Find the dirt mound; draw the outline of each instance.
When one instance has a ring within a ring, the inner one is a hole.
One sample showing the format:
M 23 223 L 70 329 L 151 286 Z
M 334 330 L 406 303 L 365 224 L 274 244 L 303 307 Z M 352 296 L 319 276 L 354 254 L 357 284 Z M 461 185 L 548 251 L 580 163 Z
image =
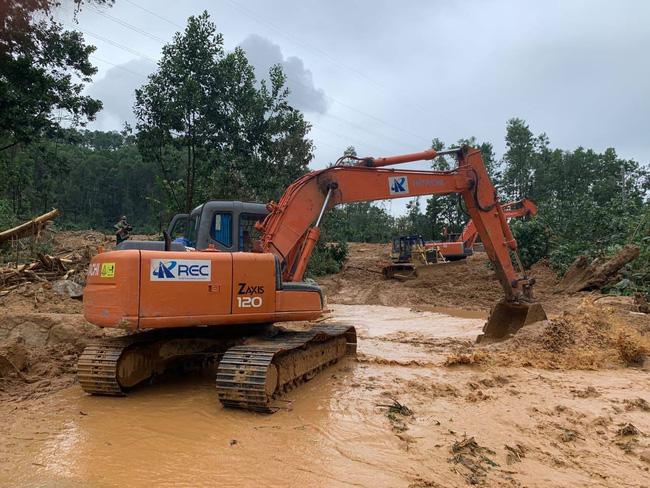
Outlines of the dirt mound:
M 120 335 L 121 331 L 105 330 L 87 323 L 82 316 L 83 305 L 76 293 L 71 293 L 70 286 L 56 286 L 60 284 L 72 286 L 71 280 L 82 286 L 85 280 L 85 269 L 90 259 L 99 247 L 109 250 L 115 246 L 113 237 L 96 231 L 65 231 L 57 232 L 49 230 L 42 234 L 37 245 L 53 256 L 60 256 L 68 262 L 76 263 L 79 271 L 60 281 L 58 275 L 51 279 L 26 276 L 24 280 L 6 289 L 0 298 L 0 398 L 7 400 L 22 399 L 41 396 L 69 385 L 75 381 L 76 364 L 78 356 L 90 340 L 107 335 Z M 4 257 L 8 267 L 18 267 L 18 262 L 27 262 L 37 258 L 30 248 L 19 241 L 17 247 L 8 250 Z M 135 236 L 142 240 L 151 236 Z
M 625 366 L 640 365 L 650 350 L 650 337 L 647 320 L 634 321 L 628 316 L 615 309 L 600 307 L 589 301 L 586 301 L 574 311 L 567 311 L 561 317 L 523 327 L 510 339 L 501 343 L 492 344 L 485 347 L 488 361 L 499 365 L 528 366 L 556 369 L 595 369 Z
M 492 306 L 503 297 L 503 292 L 484 252 L 478 252 L 464 260 L 417 267 L 418 276 L 413 279 L 401 282 L 384 278 L 381 274 L 382 266 L 390 262 L 390 245 L 384 244 L 349 243 L 349 259 L 340 273 L 319 278 L 318 282 L 323 288 L 329 302 L 353 305 L 372 305 L 451 308 L 460 308 L 464 310 L 488 312 Z M 547 312 L 562 311 L 565 307 L 565 301 L 574 299 L 552 293 L 558 278 L 545 261 L 541 261 L 533 266 L 529 273 L 536 278 L 535 293 L 536 298 L 544 303 Z
M 83 306 L 81 300 L 72 298 L 66 294 L 61 294 L 53 290 L 52 283 L 42 283 L 25 283 L 14 289 L 7 295 L 0 297 L 0 308 L 13 314 L 34 312 L 45 313 L 82 314 Z
M 116 332 L 106 332 L 86 322 L 80 314 L 26 313 L 3 313 L 0 322 L 0 399 L 7 401 L 41 396 L 69 385 L 75 381 L 76 363 L 78 356 L 90 340 Z
M 318 279 L 331 303 L 397 306 L 412 306 L 427 305 L 461 307 L 472 310 L 479 310 L 487 308 L 501 297 L 501 291 L 493 272 L 487 266 L 488 260 L 482 254 L 473 256 L 467 260 L 427 266 L 418 266 L 418 276 L 413 279 L 402 282 L 386 279 L 381 276 L 381 268 L 389 262 L 390 246 L 383 244 L 362 244 L 350 243 L 349 248 L 349 260 L 340 273 Z
M 98 231 L 90 230 L 82 230 L 78 231 L 68 231 L 54 232 L 51 237 L 51 244 L 55 252 L 78 251 L 86 247 L 95 247 L 102 246 L 106 248 L 110 247 L 114 241 L 113 237 Z

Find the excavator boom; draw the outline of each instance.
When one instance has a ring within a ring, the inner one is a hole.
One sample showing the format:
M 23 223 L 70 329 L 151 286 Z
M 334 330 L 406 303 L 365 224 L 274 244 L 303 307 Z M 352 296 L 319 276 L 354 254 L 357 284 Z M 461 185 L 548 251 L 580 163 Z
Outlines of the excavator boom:
M 276 254 L 281 262 L 283 278 L 289 281 L 301 281 L 320 233 L 320 224 L 324 211 L 338 204 L 428 195 L 460 193 L 477 233 L 484 245 L 504 292 L 504 299 L 495 305 L 485 326 L 483 338 L 500 338 L 514 332 L 524 325 L 547 318 L 540 304 L 534 302 L 532 290 L 535 280 L 526 276 L 518 258 L 516 242 L 507 223 L 507 217 L 487 172 L 479 149 L 465 147 L 443 152 L 432 150 L 385 158 L 359 158 L 355 166 L 339 165 L 307 174 L 289 186 L 278 203 L 270 203 L 267 207 L 270 213 L 258 227 L 262 233 L 261 244 L 264 251 Z M 454 153 L 459 164 L 452 171 L 422 171 L 385 168 L 392 165 L 423 160 L 430 160 L 440 155 Z M 515 256 L 519 265 L 517 271 L 510 256 Z
M 516 270 L 509 253 L 517 250 L 517 245 L 508 226 L 504 212 L 498 201 L 495 189 L 487 173 L 479 150 L 465 147 L 452 151 L 458 158 L 458 166 L 450 171 L 405 170 L 385 167 L 396 164 L 432 159 L 441 154 L 433 150 L 401 156 L 375 159 L 363 157 L 356 166 L 339 165 L 305 175 L 290 186 L 277 204 L 271 203 L 268 207 L 270 213 L 259 227 L 263 234 L 261 240 L 262 250 L 276 254 L 283 264 L 283 278 L 288 281 L 300 281 L 305 273 L 306 266 L 319 234 L 320 218 L 326 209 L 339 204 L 428 195 L 460 193 L 500 280 L 507 302 L 532 301 L 532 281 Z

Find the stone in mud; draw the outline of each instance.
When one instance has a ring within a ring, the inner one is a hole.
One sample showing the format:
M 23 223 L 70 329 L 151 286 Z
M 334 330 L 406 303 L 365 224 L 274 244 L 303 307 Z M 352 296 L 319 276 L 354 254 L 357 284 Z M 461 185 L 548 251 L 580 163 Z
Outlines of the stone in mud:
M 650 449 L 648 449 L 641 452 L 639 456 L 641 460 L 649 464 L 650 464 Z
M 80 285 L 70 280 L 56 280 L 52 285 L 52 290 L 61 295 L 66 296 L 66 295 L 72 298 L 81 298 L 83 295 L 83 287 Z
M 22 371 L 26 369 L 29 363 L 29 354 L 22 340 L 20 339 L 16 339 L 6 344 L 0 346 L 0 354 L 11 367 L 12 368 L 5 368 L 0 364 L 0 377 L 4 376 L 6 372 L 11 373 L 11 371 L 5 371 L 5 369 L 11 369 L 15 368 L 16 371 Z

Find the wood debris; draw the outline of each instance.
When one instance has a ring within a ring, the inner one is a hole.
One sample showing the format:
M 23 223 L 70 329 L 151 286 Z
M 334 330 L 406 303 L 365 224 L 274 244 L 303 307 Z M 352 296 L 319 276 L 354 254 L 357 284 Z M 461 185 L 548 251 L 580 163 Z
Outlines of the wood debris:
M 85 276 L 93 251 L 88 247 L 79 251 L 65 252 L 53 255 L 37 253 L 38 259 L 30 263 L 20 264 L 10 264 L 4 267 L 0 267 L 0 296 L 4 296 L 24 283 L 37 282 L 47 282 L 59 280 L 73 280 L 77 282 L 85 282 Z
M 41 232 L 49 221 L 53 219 L 59 215 L 59 209 L 54 209 L 25 223 L 24 223 L 10 229 L 0 232 L 0 243 L 5 241 L 18 239 L 31 236 L 39 236 Z

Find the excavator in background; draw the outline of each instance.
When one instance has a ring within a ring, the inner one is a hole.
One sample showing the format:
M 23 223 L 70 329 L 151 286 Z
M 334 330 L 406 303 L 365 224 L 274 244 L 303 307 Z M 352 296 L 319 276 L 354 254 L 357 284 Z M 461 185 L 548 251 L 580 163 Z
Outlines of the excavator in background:
M 407 236 L 397 236 L 392 238 L 392 244 L 390 258 L 392 262 L 382 267 L 382 274 L 387 278 L 394 278 L 400 280 L 408 279 L 417 276 L 417 268 L 415 262 L 418 261 L 423 265 L 434 264 L 437 260 L 437 253 L 435 248 L 426 249 L 426 243 L 421 235 L 411 235 Z
M 249 253 L 245 251 L 242 213 L 229 212 L 209 211 L 210 203 L 191 213 L 189 238 L 198 247 L 174 246 L 169 237 L 153 249 L 138 246 L 97 254 L 90 263 L 84 295 L 84 317 L 100 327 L 120 328 L 131 333 L 89 345 L 80 356 L 77 375 L 84 391 L 102 395 L 124 395 L 129 389 L 173 366 L 210 365 L 216 367 L 216 393 L 223 406 L 266 412 L 275 411 L 280 395 L 315 375 L 319 370 L 356 351 L 356 332 L 353 325 L 322 322 L 303 332 L 281 332 L 274 324 L 289 321 L 309 321 L 321 318 L 325 310 L 323 295 L 319 286 L 302 281 L 310 258 L 319 236 L 322 219 L 327 209 L 339 204 L 426 195 L 460 193 L 505 293 L 502 301 L 495 305 L 483 330 L 487 337 L 501 338 L 526 324 L 546 318 L 542 306 L 533 300 L 534 279 L 525 275 L 520 263 L 517 270 L 511 258 L 518 249 L 478 149 L 464 147 L 440 152 L 433 150 L 385 158 L 357 158 L 354 166 L 339 164 L 306 174 L 290 185 L 279 201 L 266 204 L 267 215 L 260 219 L 263 212 L 249 212 L 257 219 Z M 434 158 L 444 154 L 455 155 L 459 165 L 451 171 L 404 170 L 387 166 Z M 209 239 L 200 239 L 201 232 L 208 232 Z
M 447 234 L 447 241 L 436 242 L 430 241 L 425 241 L 421 235 L 397 236 L 392 238 L 390 258 L 392 262 L 382 267 L 382 274 L 387 278 L 391 279 L 406 280 L 417 276 L 417 269 L 416 262 L 422 265 L 427 265 L 464 259 L 473 254 L 475 244 L 478 238 L 478 232 L 475 223 L 470 219 L 463 229 L 462 234 Z M 524 198 L 520 200 L 511 202 L 501 205 L 506 219 L 533 216 L 537 214 L 537 207 L 532 200 Z
M 478 238 L 478 231 L 472 219 L 470 219 L 465 226 L 461 234 L 447 234 L 447 241 L 434 242 L 428 241 L 424 244 L 426 249 L 438 250 L 440 254 L 448 261 L 454 261 L 464 259 L 473 254 L 474 246 Z M 531 217 L 537 214 L 537 207 L 533 201 L 526 198 L 520 200 L 506 203 L 501 205 L 506 219 L 518 217 Z

